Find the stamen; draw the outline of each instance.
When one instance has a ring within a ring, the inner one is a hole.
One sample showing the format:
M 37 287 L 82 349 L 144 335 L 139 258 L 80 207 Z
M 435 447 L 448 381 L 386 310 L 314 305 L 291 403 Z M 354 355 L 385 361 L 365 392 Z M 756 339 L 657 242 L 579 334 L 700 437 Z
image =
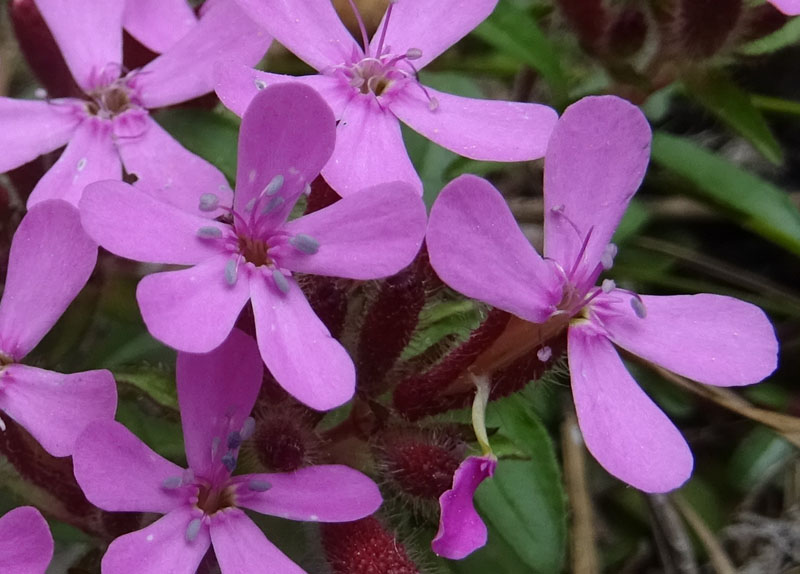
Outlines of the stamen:
M 306 234 L 300 233 L 289 239 L 289 243 L 298 250 L 306 254 L 312 255 L 318 252 L 320 245 L 318 241 L 312 237 Z
M 409 60 L 415 60 L 421 58 L 423 54 L 421 49 L 416 48 L 411 48 L 406 51 L 405 57 Z
M 288 281 L 283 273 L 278 269 L 272 269 L 272 277 L 276 285 L 281 292 L 285 294 L 289 292 L 290 286 Z
M 236 467 L 236 458 L 233 453 L 229 451 L 222 457 L 221 462 L 229 472 L 233 472 Z
M 385 15 L 380 37 L 376 52 L 376 57 L 380 57 L 382 54 L 386 33 L 392 12 L 393 6 L 397 0 L 389 0 L 389 4 Z
M 607 271 L 613 267 L 614 257 L 615 259 L 618 249 L 616 245 L 610 242 L 605 248 L 601 257 L 600 261 L 603 269 Z
M 163 488 L 172 490 L 181 487 L 183 484 L 183 478 L 180 476 L 176 476 L 172 477 L 168 477 L 162 481 L 162 486 Z
M 202 238 L 209 239 L 219 238 L 222 236 L 222 232 L 219 228 L 211 226 L 198 228 L 197 235 Z
M 247 417 L 243 422 L 242 427 L 240 431 L 240 435 L 243 440 L 247 440 L 252 437 L 255 431 L 255 419 L 252 417 Z
M 647 312 L 646 308 L 643 302 L 639 296 L 635 294 L 630 300 L 630 304 L 638 318 L 642 319 L 646 318 Z
M 212 193 L 205 193 L 200 196 L 199 205 L 199 209 L 205 212 L 209 212 L 213 211 L 217 209 L 219 204 L 219 198 L 216 194 Z
M 227 438 L 227 447 L 232 450 L 240 447 L 242 442 L 242 437 L 238 431 L 232 431 Z
M 354 0 L 349 0 L 350 5 L 353 11 L 361 32 L 365 55 L 369 56 L 369 42 L 364 22 L 356 5 Z
M 232 286 L 236 284 L 237 280 L 238 272 L 238 264 L 236 259 L 231 259 L 226 263 L 225 272 L 225 278 L 228 284 Z
M 265 480 L 253 479 L 247 483 L 249 490 L 256 492 L 264 492 L 272 488 L 272 484 Z
M 271 196 L 278 192 L 282 187 L 284 183 L 284 175 L 278 174 L 272 178 L 272 179 L 265 188 L 264 192 L 267 196 Z
M 197 537 L 200 531 L 202 524 L 202 519 L 196 518 L 191 521 L 188 525 L 186 530 L 185 537 L 187 542 L 193 542 Z
M 256 202 L 258 198 L 253 198 L 246 204 L 245 209 L 246 212 L 252 212 L 255 206 Z
M 220 437 L 215 437 L 212 439 L 211 452 L 211 460 L 215 459 L 219 449 L 220 441 L 221 443 Z
M 610 293 L 614 288 L 615 290 L 616 286 L 615 282 L 611 279 L 604 279 L 601 285 L 601 290 L 602 288 L 603 293 Z
M 542 346 L 537 352 L 537 358 L 543 363 L 548 361 L 552 356 L 552 351 L 551 347 L 547 346 Z

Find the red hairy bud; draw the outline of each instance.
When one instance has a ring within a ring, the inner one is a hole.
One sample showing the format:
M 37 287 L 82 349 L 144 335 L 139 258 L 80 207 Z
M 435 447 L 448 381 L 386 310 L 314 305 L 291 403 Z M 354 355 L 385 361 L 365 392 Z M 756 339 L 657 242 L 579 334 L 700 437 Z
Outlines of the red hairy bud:
M 419 574 L 420 570 L 410 559 L 403 544 L 398 541 L 395 534 L 387 530 L 376 517 L 368 517 L 354 522 L 323 524 L 321 528 L 323 546 L 333 574 Z
M 681 51 L 688 56 L 700 59 L 709 58 L 721 50 L 724 46 L 738 22 L 742 12 L 742 0 L 682 0 L 678 17 L 678 37 Z
M 629 57 L 637 53 L 643 46 L 646 38 L 648 29 L 645 14 L 637 8 L 630 8 L 623 9 L 617 16 L 610 28 L 607 43 L 607 51 L 610 56 L 621 58 Z
M 603 0 L 558 0 L 558 4 L 564 17 L 575 31 L 584 49 L 591 52 L 595 51 L 600 44 L 605 34 L 608 23 L 608 15 Z

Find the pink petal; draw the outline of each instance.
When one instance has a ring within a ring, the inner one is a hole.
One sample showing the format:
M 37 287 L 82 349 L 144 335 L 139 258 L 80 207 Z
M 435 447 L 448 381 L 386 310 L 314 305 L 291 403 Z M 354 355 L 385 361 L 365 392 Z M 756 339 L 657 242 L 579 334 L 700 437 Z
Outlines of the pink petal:
M 473 175 L 463 175 L 453 181 L 442 190 L 431 211 L 426 240 L 431 264 L 441 279 L 451 287 L 465 295 L 485 302 L 533 322 L 544 322 L 552 313 L 561 297 L 561 286 L 550 265 L 543 260 L 521 232 L 503 197 L 489 182 Z
M 586 236 L 591 232 L 591 237 L 583 254 L 580 270 L 584 276 L 574 278 L 576 283 L 590 274 L 598 264 L 630 200 L 640 185 L 648 164 L 651 134 L 647 120 L 637 107 L 622 99 L 613 96 L 586 97 L 567 109 L 557 124 L 548 148 L 545 161 L 545 256 L 557 260 L 567 271 L 575 263 Z
M 369 516 L 381 506 L 382 498 L 377 485 L 369 478 L 358 471 L 344 465 L 319 465 L 300 469 L 291 473 L 242 475 L 233 479 L 239 485 L 236 497 L 238 505 L 261 513 L 299 521 L 324 522 L 347 522 Z M 248 489 L 247 484 L 253 480 L 269 483 L 272 487 L 262 493 Z
M 319 250 L 313 255 L 306 254 L 288 244 L 275 254 L 282 266 L 293 271 L 357 279 L 375 279 L 395 274 L 412 262 L 422 243 L 427 221 L 425 206 L 416 191 L 408 183 L 394 182 L 373 187 L 344 198 L 328 207 L 287 223 L 282 230 L 292 234 L 304 233 L 319 242 Z
M 277 176 L 284 177 L 284 182 L 278 193 L 285 200 L 284 209 L 274 211 L 277 223 L 282 222 L 307 184 L 315 178 L 333 151 L 336 134 L 335 120 L 330 109 L 324 101 L 313 89 L 298 83 L 271 86 L 254 97 L 243 118 L 239 139 L 235 209 L 240 213 L 244 213 L 249 202 L 260 195 L 269 183 Z
M 215 73 L 216 81 L 216 92 L 223 104 L 237 115 L 242 116 L 253 98 L 258 92 L 271 85 L 292 82 L 302 83 L 315 89 L 332 109 L 336 118 L 340 117 L 344 109 L 354 94 L 353 90 L 339 78 L 319 74 L 303 76 L 295 76 L 275 74 L 264 72 L 233 62 L 217 62 Z
M 0 125 L 4 126 L 0 132 L 0 148 L 3 152 L 0 156 L 0 174 L 31 161 L 40 155 L 57 149 L 67 144 L 82 118 L 75 102 L 67 100 L 53 103 L 44 101 L 22 100 L 0 97 Z
M 116 386 L 112 374 L 106 370 L 97 370 L 71 374 L 64 374 L 19 364 L 10 364 L 5 367 L 0 375 L 0 408 L 22 426 L 53 456 L 66 456 L 72 453 L 76 439 L 89 423 L 103 419 L 113 420 L 117 402 Z
M 51 328 L 87 282 L 94 268 L 97 256 L 97 247 L 82 229 L 78 210 L 64 201 L 52 200 L 34 206 L 23 219 L 15 233 L 9 253 L 8 269 L 0 309 L 0 351 L 18 361 L 31 351 Z
M 121 536 L 112 542 L 102 560 L 102 572 L 109 574 L 195 574 L 211 543 L 208 525 L 204 523 L 195 539 L 190 542 L 186 540 L 186 531 L 190 522 L 199 516 L 196 511 L 187 506 L 173 510 L 146 528 Z
M 339 122 L 336 134 L 336 147 L 330 160 L 322 171 L 322 175 L 335 191 L 343 197 L 369 187 L 392 181 L 403 181 L 412 185 L 422 195 L 422 183 L 408 156 L 398 120 L 392 113 L 381 108 L 372 95 L 356 95 L 346 108 Z
M 102 181 L 87 186 L 80 204 L 82 225 L 89 235 L 107 250 L 117 255 L 138 261 L 189 265 L 199 263 L 219 254 L 222 249 L 221 242 L 198 237 L 198 229 L 212 226 L 224 233 L 230 226 L 189 213 L 162 201 L 126 183 L 114 181 Z
M 791 16 L 800 15 L 800 0 L 767 0 L 772 4 L 778 9 L 785 14 Z
M 128 32 L 149 49 L 157 53 L 162 53 L 170 48 L 196 25 L 197 20 L 191 7 L 186 0 L 137 0 L 133 2 L 127 2 L 125 8 L 123 19 L 123 25 Z
M 240 509 L 230 508 L 215 515 L 212 520 L 210 530 L 216 556 L 222 572 L 226 574 L 246 574 L 264 571 L 264 566 L 268 565 L 269 572 L 277 574 L 306 574 L 306 572 L 291 560 L 269 541 L 261 530 Z
M 251 66 L 257 64 L 269 48 L 271 37 L 259 27 L 238 7 L 237 2 L 229 1 L 217 4 L 207 11 L 196 25 L 181 40 L 165 53 L 140 70 L 135 81 L 143 103 L 148 108 L 156 108 L 187 101 L 212 91 L 214 87 L 214 62 L 223 59 L 232 60 Z
M 396 116 L 415 130 L 438 144 L 463 156 L 478 160 L 501 161 L 524 161 L 543 157 L 551 134 L 558 118 L 557 113 L 550 107 L 536 104 L 466 98 L 440 92 L 426 86 L 427 93 L 439 103 L 435 110 L 430 110 L 430 102 L 423 91 L 413 86 L 408 86 L 390 100 L 389 107 Z
M 53 556 L 54 542 L 47 523 L 38 510 L 30 506 L 26 506 L 13 509 L 0 518 L 0 572 L 18 574 L 44 574 Z
M 263 375 L 263 367 L 255 341 L 240 330 L 234 329 L 226 341 L 216 349 L 206 354 L 179 353 L 177 361 L 177 386 L 187 458 L 190 468 L 200 477 L 206 476 L 212 467 L 212 446 L 216 438 L 224 449 L 228 435 L 233 431 L 239 431 L 245 419 L 249 417 L 258 395 Z
M 438 0 L 434 2 L 427 0 L 402 0 L 394 5 L 383 46 L 390 46 L 392 54 L 403 55 L 410 49 L 422 50 L 422 57 L 412 62 L 417 69 L 421 69 L 451 46 L 457 42 L 489 16 L 497 3 L 497 0 Z M 375 54 L 385 22 L 385 18 L 371 40 L 371 53 Z
M 126 171 L 137 176 L 136 187 L 146 190 L 152 195 L 185 211 L 208 218 L 213 218 L 222 215 L 223 211 L 204 212 L 199 209 L 200 196 L 206 193 L 212 193 L 218 196 L 220 206 L 232 206 L 233 193 L 224 175 L 215 166 L 184 148 L 151 118 L 147 117 L 145 131 L 136 137 L 118 139 L 117 145 Z
M 356 42 L 341 22 L 330 0 L 305 0 L 301 2 L 289 0 L 237 0 L 239 5 L 259 24 L 284 46 L 315 69 L 319 70 L 348 62 Z
M 432 550 L 438 555 L 449 559 L 460 560 L 486 544 L 488 534 L 486 527 L 474 506 L 473 497 L 479 485 L 487 478 L 493 476 L 497 465 L 497 460 L 493 457 L 479 457 L 471 456 L 462 462 L 454 475 L 452 488 L 441 495 L 439 499 L 441 514 L 438 533 L 432 542 Z
M 88 425 L 76 441 L 73 456 L 75 478 L 86 496 L 93 504 L 105 510 L 111 511 L 167 513 L 184 503 L 189 494 L 177 488 L 168 489 L 163 486 L 164 480 L 182 476 L 183 469 L 160 456 L 120 423 L 110 420 L 101 420 Z
M 355 388 L 355 373 L 352 361 L 340 343 L 332 338 L 328 330 L 316 315 L 298 286 L 293 280 L 289 280 L 290 288 L 285 294 L 273 286 L 271 276 L 261 278 L 253 277 L 250 288 L 259 348 L 264 361 L 278 383 L 298 400 L 317 410 L 327 410 L 347 402 L 353 395 Z
M 225 268 L 229 258 L 222 256 L 217 256 L 188 269 L 151 274 L 141 280 L 137 289 L 137 298 L 142 316 L 151 334 L 160 341 L 178 350 L 200 353 L 211 351 L 225 340 L 233 327 L 241 310 L 249 298 L 249 278 L 241 267 L 236 282 L 233 286 L 226 281 Z
M 52 199 L 63 199 L 77 206 L 85 186 L 96 181 L 111 179 L 120 180 L 122 176 L 122 168 L 119 155 L 114 145 L 111 123 L 94 118 L 88 118 L 78 127 L 63 153 L 53 166 L 42 178 L 31 193 L 27 203 L 29 209 L 41 201 Z
M 568 331 L 568 346 L 572 391 L 581 431 L 588 450 L 609 473 L 645 492 L 666 492 L 681 486 L 691 475 L 693 464 L 692 455 L 686 442 L 679 431 L 660 409 L 641 389 L 629 374 L 609 340 L 591 326 L 573 327 Z
M 97 86 L 96 82 L 102 72 L 115 67 L 120 68 L 122 61 L 122 23 L 125 0 L 104 0 L 100 2 L 93 0 L 36 0 L 36 5 L 54 37 L 75 80 L 87 92 Z
M 757 383 L 771 374 L 777 366 L 778 345 L 772 325 L 762 310 L 751 304 L 730 297 L 708 294 L 669 296 L 641 296 L 647 313 L 645 318 L 638 318 L 630 304 L 631 294 L 616 289 L 609 294 L 597 299 L 596 313 L 612 341 L 631 352 L 676 373 L 703 383 L 724 386 L 736 386 Z

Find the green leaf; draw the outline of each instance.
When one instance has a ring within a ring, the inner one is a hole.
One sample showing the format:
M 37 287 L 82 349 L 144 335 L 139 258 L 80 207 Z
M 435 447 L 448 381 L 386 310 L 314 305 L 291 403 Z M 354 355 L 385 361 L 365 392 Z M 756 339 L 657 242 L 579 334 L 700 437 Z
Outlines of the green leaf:
M 528 12 L 508 2 L 500 2 L 490 17 L 476 28 L 473 33 L 501 52 L 513 57 L 541 73 L 553 92 L 554 98 L 557 102 L 565 103 L 567 88 L 567 78 L 561 64 L 563 55 L 559 50 L 541 30 L 536 21 Z
M 752 492 L 755 487 L 762 483 L 764 479 L 796 457 L 796 449 L 786 440 L 771 430 L 759 425 L 753 429 L 738 445 L 729 462 L 727 475 L 730 482 L 741 492 L 745 493 Z
M 684 78 L 683 84 L 689 94 L 708 110 L 750 142 L 766 159 L 775 164 L 780 164 L 784 158 L 780 145 L 773 135 L 760 111 L 754 106 L 750 96 L 733 83 L 722 72 L 706 72 Z
M 560 472 L 551 439 L 532 409 L 521 396 L 512 396 L 492 406 L 501 420 L 500 432 L 511 440 L 518 449 L 529 456 L 530 460 L 500 459 L 494 479 L 486 481 L 476 496 L 477 505 L 482 515 L 498 534 L 514 551 L 532 573 L 551 573 L 560 571 L 564 561 L 566 546 L 566 503 Z
M 800 213 L 783 190 L 691 142 L 683 138 L 658 132 L 653 135 L 652 158 L 654 162 L 680 176 L 691 184 L 686 190 L 706 202 L 718 205 L 736 216 L 744 226 L 800 256 Z
M 172 109 L 155 114 L 156 121 L 180 143 L 190 151 L 207 160 L 221 170 L 232 184 L 235 180 L 237 161 L 238 131 L 238 124 L 235 118 L 212 111 L 199 109 Z
M 136 370 L 124 370 L 114 371 L 114 376 L 117 382 L 130 384 L 150 396 L 154 401 L 163 406 L 174 409 L 178 409 L 177 395 L 174 372 L 170 369 L 151 367 L 142 367 Z

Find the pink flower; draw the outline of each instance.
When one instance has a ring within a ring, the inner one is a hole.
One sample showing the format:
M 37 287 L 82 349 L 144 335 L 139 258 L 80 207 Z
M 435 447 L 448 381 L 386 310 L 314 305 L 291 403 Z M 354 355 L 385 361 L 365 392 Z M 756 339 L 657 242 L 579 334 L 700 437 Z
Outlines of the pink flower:
M 329 0 L 307 0 L 303 2 L 288 2 L 281 0 L 237 0 L 246 11 L 281 43 L 318 71 L 319 75 L 296 77 L 264 73 L 236 64 L 220 66 L 217 92 L 224 104 L 240 115 L 254 95 L 265 86 L 290 81 L 301 81 L 317 89 L 331 106 L 338 122 L 336 149 L 321 174 L 338 193 L 344 196 L 379 183 L 397 180 L 409 182 L 421 193 L 422 184 L 408 156 L 401 136 L 400 121 L 442 146 L 469 158 L 498 161 L 520 161 L 542 157 L 557 115 L 550 107 L 534 104 L 470 99 L 439 92 L 418 82 L 417 72 L 469 32 L 492 12 L 498 0 L 399 0 L 390 2 L 382 24 L 370 43 L 362 25 L 363 47 L 356 42 L 342 24 Z
M 493 476 L 497 465 L 497 458 L 491 454 L 483 456 L 472 456 L 463 461 L 454 474 L 452 489 L 445 492 L 439 498 L 441 513 L 439 529 L 432 543 L 432 549 L 437 555 L 456 560 L 464 558 L 486 544 L 488 534 L 486 526 L 475 509 L 473 499 L 476 490 L 485 479 Z
M 772 4 L 779 10 L 785 14 L 791 16 L 800 15 L 800 0 L 767 0 Z
M 267 540 L 259 528 L 247 517 L 242 508 L 293 520 L 331 522 L 353 521 L 373 513 L 382 503 L 377 486 L 360 472 L 345 466 L 327 465 L 303 468 L 292 473 L 233 475 L 241 442 L 252 434 L 255 422 L 249 417 L 261 386 L 263 366 L 253 339 L 237 330 L 214 352 L 203 355 L 179 353 L 177 363 L 177 387 L 189 469 L 185 470 L 158 455 L 118 422 L 104 421 L 90 425 L 77 442 L 74 458 L 76 479 L 90 501 L 105 510 L 151 512 L 166 515 L 144 529 L 120 537 L 111 544 L 102 561 L 103 572 L 111 574 L 133 574 L 194 573 L 211 544 L 224 574 L 246 574 L 263 571 L 267 564 L 269 572 L 294 574 L 304 572 Z
M 77 205 L 84 187 L 93 181 L 122 178 L 123 171 L 138 176 L 137 186 L 174 204 L 196 212 L 199 188 L 214 188 L 230 205 L 230 190 L 223 174 L 209 163 L 184 149 L 151 118 L 148 111 L 188 100 L 208 92 L 212 87 L 212 63 L 221 56 L 252 64 L 260 60 L 271 40 L 231 1 L 219 2 L 197 23 L 187 22 L 185 11 L 174 2 L 127 2 L 120 0 L 37 0 L 37 5 L 60 48 L 76 82 L 85 91 L 85 99 L 66 98 L 48 101 L 18 100 L 0 97 L 0 150 L 0 172 L 7 171 L 66 144 L 66 150 L 36 186 L 28 201 L 28 207 L 46 199 L 59 198 Z M 167 52 L 141 69 L 125 73 L 121 66 L 123 20 L 148 46 L 169 48 Z M 177 42 L 162 29 L 185 30 L 186 34 Z
M 62 374 L 18 363 L 39 343 L 87 282 L 96 262 L 97 246 L 82 230 L 78 209 L 61 200 L 50 200 L 33 207 L 21 222 L 12 240 L 5 286 L 0 305 L 0 409 L 31 433 L 48 452 L 55 456 L 67 456 L 71 453 L 76 438 L 88 423 L 96 419 L 113 419 L 116 408 L 116 386 L 110 371 L 96 370 L 71 374 Z
M 690 476 L 693 464 L 691 451 L 678 430 L 632 379 L 615 350 L 614 345 L 679 374 L 706 384 L 725 386 L 756 384 L 776 368 L 777 342 L 770 322 L 761 310 L 750 304 L 720 295 L 643 296 L 615 287 L 610 278 L 595 286 L 600 274 L 611 267 L 616 249 L 610 239 L 646 171 L 651 135 L 647 121 L 637 108 L 615 97 L 585 98 L 567 109 L 555 128 L 545 159 L 545 259 L 540 257 L 519 230 L 503 198 L 488 182 L 473 176 L 462 176 L 445 188 L 432 209 L 427 240 L 432 265 L 443 280 L 462 293 L 512 313 L 525 320 L 545 324 L 554 334 L 568 327 L 568 349 L 573 395 L 580 425 L 588 449 L 611 474 L 647 492 L 664 492 L 678 487 Z
M 54 542 L 47 523 L 37 509 L 26 505 L 10 511 L 0 519 L 0 572 L 19 574 L 44 574 L 53 556 Z
M 422 201 L 408 184 L 395 181 L 343 199 L 327 208 L 294 220 L 286 221 L 296 201 L 327 160 L 334 146 L 335 124 L 330 108 L 314 90 L 300 84 L 287 84 L 267 89 L 256 97 L 243 119 L 239 142 L 237 189 L 231 216 L 227 222 L 209 220 L 180 210 L 119 182 L 101 182 L 88 187 L 81 205 L 84 225 L 90 235 L 111 252 L 140 261 L 193 265 L 190 269 L 153 274 L 141 280 L 136 296 L 149 331 L 162 342 L 186 352 L 207 352 L 218 346 L 227 336 L 248 300 L 252 301 L 259 347 L 264 361 L 279 383 L 297 398 L 315 409 L 329 409 L 350 400 L 356 384 L 352 360 L 314 313 L 291 274 L 297 272 L 368 280 L 392 275 L 410 263 L 421 245 L 427 219 Z M 201 197 L 202 209 L 214 210 L 219 202 L 213 187 Z

